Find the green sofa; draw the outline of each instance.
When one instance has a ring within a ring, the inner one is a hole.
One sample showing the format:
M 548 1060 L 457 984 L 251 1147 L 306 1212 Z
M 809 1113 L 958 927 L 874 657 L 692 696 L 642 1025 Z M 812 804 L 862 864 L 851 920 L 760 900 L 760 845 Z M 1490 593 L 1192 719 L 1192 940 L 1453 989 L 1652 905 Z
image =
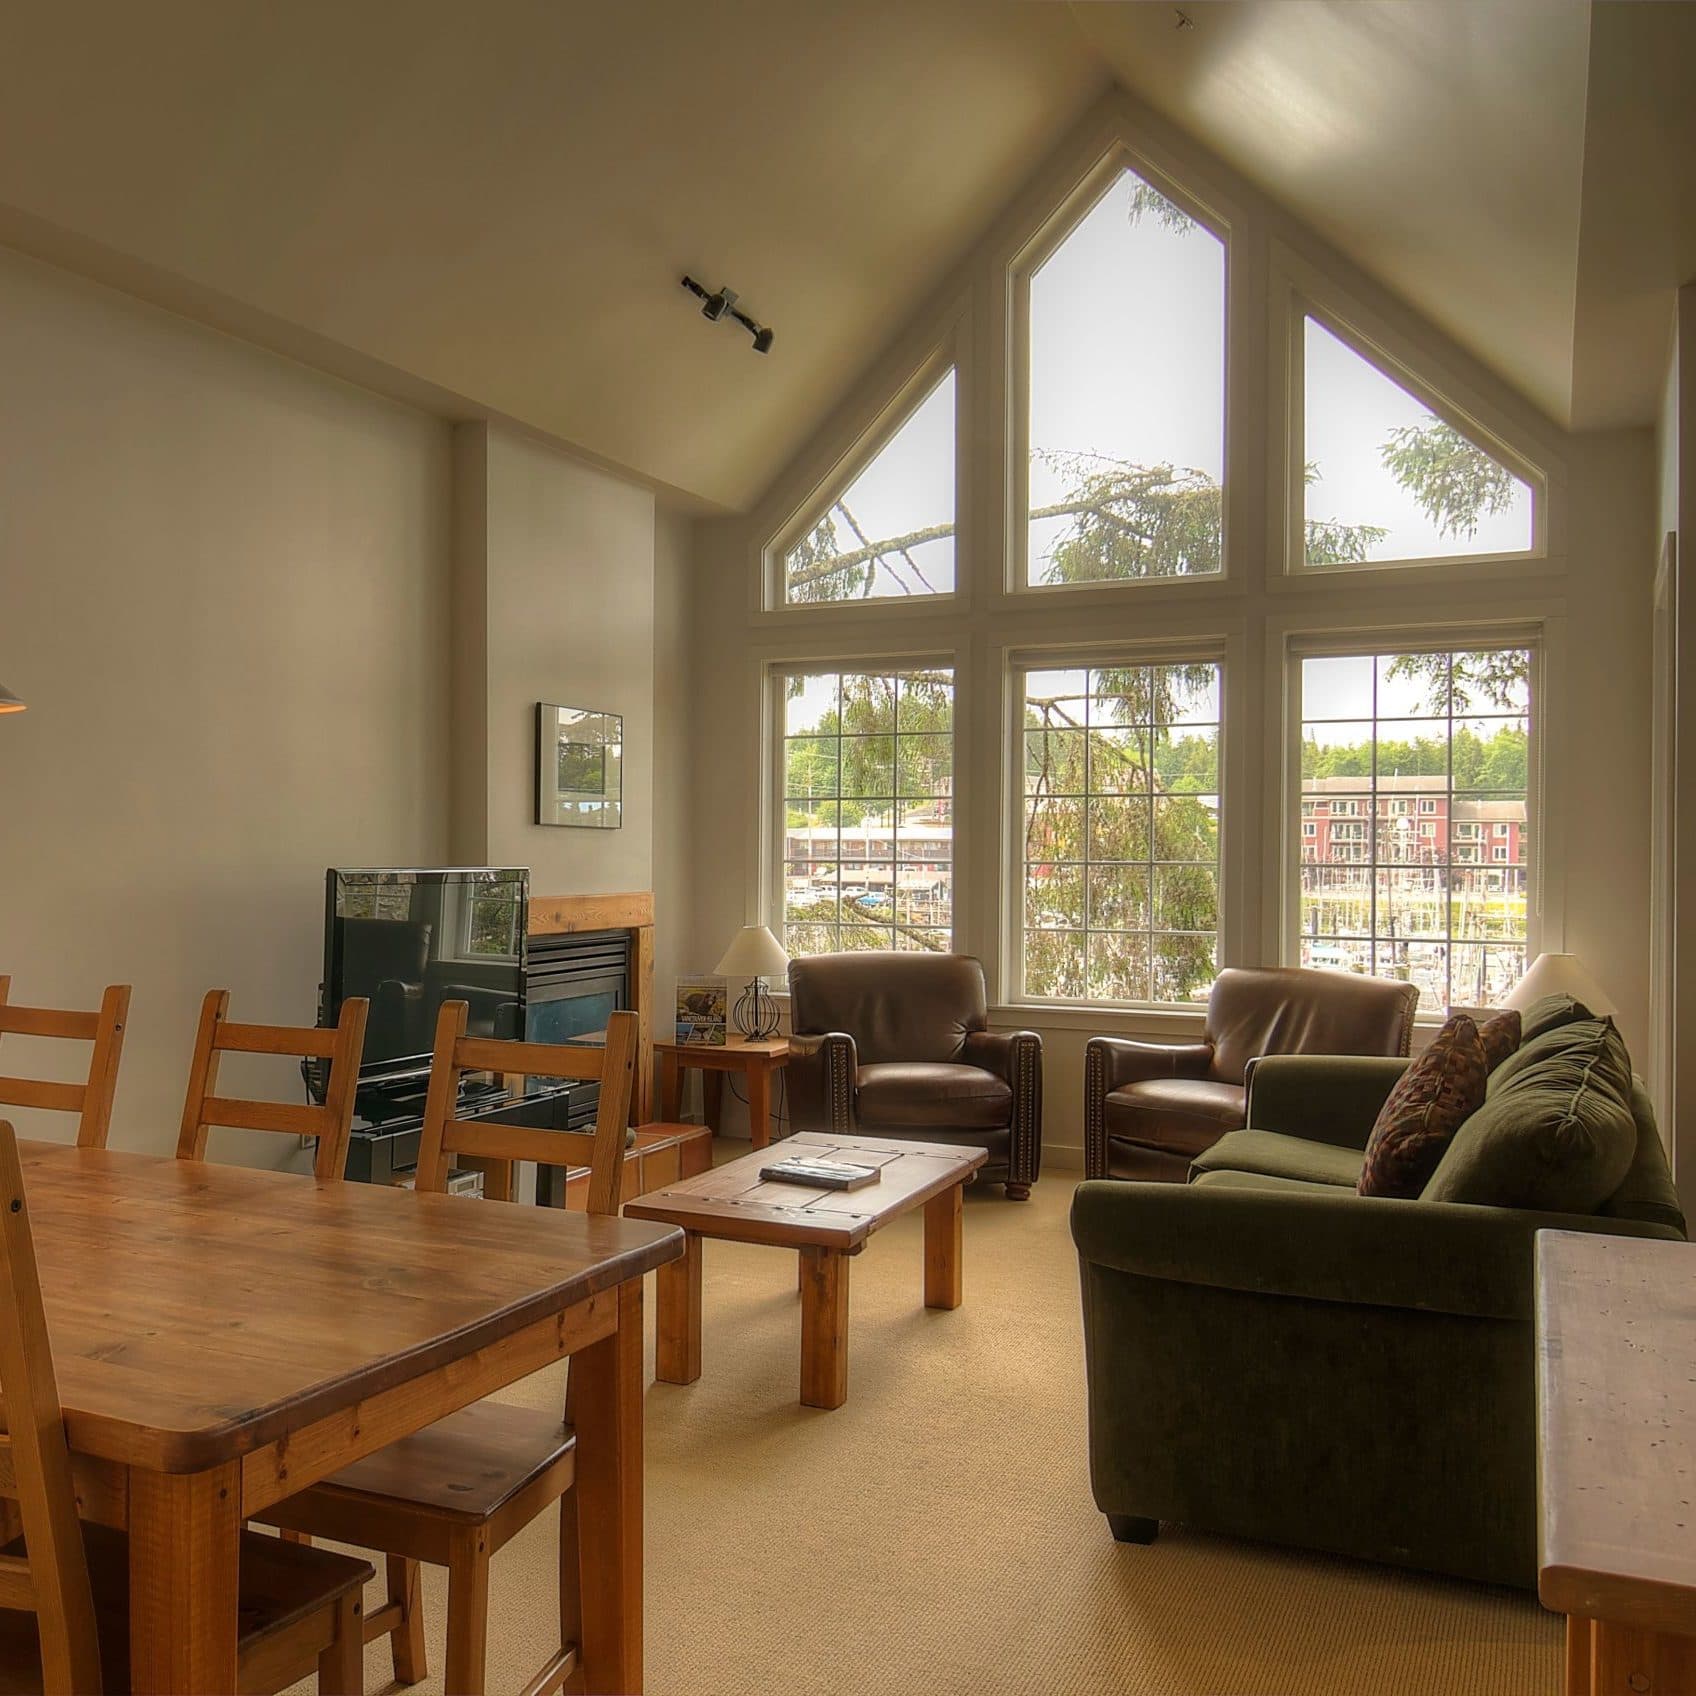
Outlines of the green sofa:
M 1152 1542 L 1160 1520 L 1519 1587 L 1535 1585 L 1537 1456 L 1532 1318 L 1534 1233 L 1546 1227 L 1682 1239 L 1685 1225 L 1645 1091 L 1634 1081 L 1635 1153 L 1626 1179 L 1594 1214 L 1357 1196 L 1362 1150 L 1378 1111 L 1407 1060 L 1292 1056 L 1263 1058 L 1250 1071 L 1246 1130 L 1229 1134 L 1195 1162 L 1189 1185 L 1092 1180 L 1077 1188 L 1070 1221 L 1080 1257 L 1087 1370 L 1090 1468 L 1094 1497 L 1120 1541 Z

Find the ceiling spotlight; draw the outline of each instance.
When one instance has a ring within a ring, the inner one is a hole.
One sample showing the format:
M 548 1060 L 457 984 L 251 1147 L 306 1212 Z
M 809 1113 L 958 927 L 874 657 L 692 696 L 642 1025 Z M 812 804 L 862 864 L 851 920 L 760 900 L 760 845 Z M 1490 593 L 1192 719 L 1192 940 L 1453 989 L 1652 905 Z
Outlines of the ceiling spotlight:
M 703 302 L 701 309 L 702 315 L 709 320 L 716 322 L 728 317 L 743 326 L 752 335 L 754 351 L 763 354 L 770 352 L 774 339 L 772 330 L 759 324 L 735 305 L 739 297 L 735 291 L 725 287 L 711 293 L 692 277 L 685 275 L 681 280 L 683 286 Z

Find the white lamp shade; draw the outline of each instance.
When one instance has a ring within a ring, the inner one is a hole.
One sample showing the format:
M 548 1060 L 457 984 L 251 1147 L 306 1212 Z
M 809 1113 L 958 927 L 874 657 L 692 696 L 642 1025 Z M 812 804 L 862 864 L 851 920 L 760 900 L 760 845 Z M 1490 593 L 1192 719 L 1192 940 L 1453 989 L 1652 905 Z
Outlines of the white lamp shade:
M 1616 1012 L 1616 1005 L 1575 954 L 1568 953 L 1542 953 L 1537 957 L 1506 998 L 1504 1006 L 1523 1011 L 1536 1001 L 1551 994 L 1568 995 L 1598 1015 Z
M 724 977 L 744 979 L 782 977 L 787 973 L 788 955 L 770 929 L 762 924 L 744 926 L 733 940 L 716 969 L 716 974 Z

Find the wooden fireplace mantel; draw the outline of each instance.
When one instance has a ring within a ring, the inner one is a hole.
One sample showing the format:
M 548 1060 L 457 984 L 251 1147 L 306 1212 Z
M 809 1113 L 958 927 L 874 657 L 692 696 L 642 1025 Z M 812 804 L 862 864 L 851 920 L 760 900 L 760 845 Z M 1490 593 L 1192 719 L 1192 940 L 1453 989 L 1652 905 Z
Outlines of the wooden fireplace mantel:
M 639 1026 L 639 1053 L 632 1099 L 632 1124 L 643 1125 L 652 1119 L 653 1086 L 652 1013 L 654 965 L 654 901 L 651 891 L 596 895 L 531 897 L 528 905 L 527 930 L 531 936 L 568 934 L 623 929 L 631 934 L 630 995 Z

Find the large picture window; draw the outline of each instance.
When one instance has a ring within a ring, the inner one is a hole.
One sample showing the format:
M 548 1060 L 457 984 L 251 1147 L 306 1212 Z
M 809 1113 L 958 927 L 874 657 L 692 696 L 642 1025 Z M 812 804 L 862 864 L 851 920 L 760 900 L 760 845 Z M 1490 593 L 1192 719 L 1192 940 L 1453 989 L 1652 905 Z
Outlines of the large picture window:
M 1496 1003 L 1525 968 L 1532 821 L 1529 815 L 1533 654 L 1524 647 L 1312 656 L 1300 659 L 1299 964 L 1404 979 L 1420 987 L 1422 1012 Z
M 1337 568 L 1370 563 L 1527 553 L 1533 548 L 1534 492 L 1526 480 L 1449 423 L 1311 315 L 1303 320 L 1303 458 L 1305 561 L 1307 568 Z
M 937 380 L 878 451 L 781 556 L 784 603 L 801 605 L 949 594 L 955 592 L 956 382 L 952 367 Z
M 1222 570 L 1226 254 L 1222 239 L 1131 170 L 1124 170 L 1028 278 L 1028 484 L 1026 578 L 1032 586 L 1216 574 Z
M 1022 671 L 1022 816 L 1021 855 L 1023 993 L 1032 998 L 1118 1003 L 1184 1003 L 1204 999 L 1217 969 L 1220 896 L 1220 665 L 1211 661 Z
M 893 948 L 946 952 L 952 947 L 954 780 L 953 741 L 954 681 L 951 669 L 924 668 L 911 670 L 781 671 L 773 680 L 781 701 L 783 938 L 789 952 L 804 955 L 862 948 Z

